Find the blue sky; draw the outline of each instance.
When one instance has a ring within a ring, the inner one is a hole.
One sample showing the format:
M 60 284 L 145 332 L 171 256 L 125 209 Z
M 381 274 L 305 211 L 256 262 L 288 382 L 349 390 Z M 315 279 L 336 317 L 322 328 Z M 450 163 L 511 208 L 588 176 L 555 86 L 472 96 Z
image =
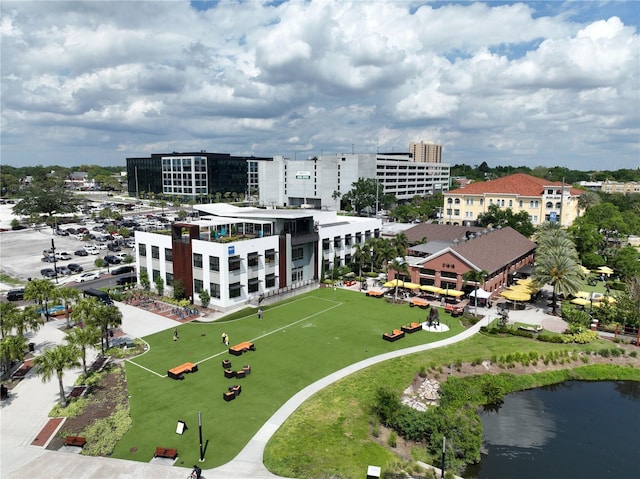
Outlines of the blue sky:
M 0 154 L 5 165 L 94 163 L 123 166 L 126 158 L 164 152 L 205 150 L 240 155 L 303 157 L 346 152 L 407 151 L 410 141 L 433 141 L 444 145 L 443 162 L 454 164 L 557 166 L 586 170 L 640 167 L 640 50 L 638 2 L 450 2 L 313 0 L 287 2 L 170 0 L 151 2 L 104 1 L 32 2 L 22 0 L 1 2 L 1 110 Z

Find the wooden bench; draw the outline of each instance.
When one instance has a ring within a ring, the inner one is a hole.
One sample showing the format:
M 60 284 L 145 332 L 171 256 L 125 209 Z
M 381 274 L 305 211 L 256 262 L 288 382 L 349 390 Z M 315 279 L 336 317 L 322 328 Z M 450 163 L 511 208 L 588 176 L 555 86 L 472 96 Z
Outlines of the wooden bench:
M 446 304 L 445 307 L 445 312 L 449 313 L 453 316 L 457 316 L 462 315 L 464 311 L 464 307 L 462 306 L 455 305 L 451 304 Z
M 229 353 L 237 356 L 241 355 L 245 352 L 251 350 L 251 351 L 255 351 L 256 349 L 254 344 L 248 341 L 243 342 L 229 348 Z
M 86 443 L 86 438 L 84 437 L 76 436 L 72 436 L 70 435 L 65 437 L 64 444 L 66 446 L 74 446 L 83 447 Z
M 196 372 L 198 368 L 197 364 L 191 363 L 185 363 L 169 370 L 168 370 L 167 374 L 170 378 L 175 379 L 184 379 L 183 374 L 187 373 Z
M 382 291 L 367 291 L 366 295 L 370 297 L 373 297 L 380 298 L 384 296 L 384 292 Z
M 428 301 L 422 298 L 412 298 L 409 303 L 410 307 L 412 307 L 417 306 L 424 309 L 428 307 L 429 305 Z
M 406 333 L 411 334 L 418 331 L 422 330 L 422 324 L 413 322 L 408 325 L 403 325 L 400 329 Z
M 384 333 L 383 335 L 383 339 L 392 342 L 402 338 L 405 336 L 405 332 L 399 329 L 395 329 L 390 333 Z
M 173 448 L 156 447 L 154 457 L 160 457 L 164 458 L 175 459 L 177 456 L 177 449 Z

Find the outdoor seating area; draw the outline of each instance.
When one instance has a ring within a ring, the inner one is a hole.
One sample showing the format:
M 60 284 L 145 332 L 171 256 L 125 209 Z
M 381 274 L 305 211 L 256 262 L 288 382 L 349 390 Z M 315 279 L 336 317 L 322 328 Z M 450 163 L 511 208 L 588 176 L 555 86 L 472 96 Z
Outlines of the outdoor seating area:
M 395 329 L 390 333 L 384 333 L 382 337 L 383 339 L 388 341 L 393 342 L 404 337 L 405 336 L 405 332 L 403 330 L 399 329 Z
M 229 348 L 229 353 L 236 356 L 239 356 L 248 351 L 255 351 L 256 349 L 254 344 L 248 341 L 245 341 Z
M 377 298 L 381 298 L 384 296 L 385 292 L 383 291 L 372 290 L 368 290 L 366 293 L 367 296 Z
M 421 308 L 425 309 L 429 306 L 429 302 L 425 299 L 418 297 L 414 297 L 409 300 L 409 304 L 411 308 L 417 306 Z
M 167 376 L 173 379 L 180 380 L 184 379 L 184 374 L 187 373 L 197 372 L 198 368 L 197 364 L 191 363 L 185 363 L 181 365 L 171 369 L 167 371 Z
M 408 325 L 403 325 L 401 328 L 402 331 L 408 334 L 410 334 L 414 333 L 423 329 L 421 323 L 420 323 L 413 322 Z
M 451 316 L 459 316 L 463 314 L 464 312 L 464 306 L 447 303 L 444 308 L 447 313 L 451 314 Z

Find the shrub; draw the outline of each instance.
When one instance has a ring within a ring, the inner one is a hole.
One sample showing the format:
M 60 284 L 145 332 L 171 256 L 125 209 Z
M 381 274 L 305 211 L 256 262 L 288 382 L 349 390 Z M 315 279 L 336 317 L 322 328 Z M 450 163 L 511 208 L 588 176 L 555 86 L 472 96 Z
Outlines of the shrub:
M 638 353 L 636 352 L 638 351 L 632 351 L 629 353 L 629 357 L 630 356 L 634 358 L 636 358 Z
M 395 448 L 397 445 L 397 434 L 395 431 L 391 431 L 387 441 L 387 444 L 391 447 Z
M 421 366 L 420 368 L 419 375 L 422 378 L 426 378 L 427 376 L 427 374 L 425 366 Z

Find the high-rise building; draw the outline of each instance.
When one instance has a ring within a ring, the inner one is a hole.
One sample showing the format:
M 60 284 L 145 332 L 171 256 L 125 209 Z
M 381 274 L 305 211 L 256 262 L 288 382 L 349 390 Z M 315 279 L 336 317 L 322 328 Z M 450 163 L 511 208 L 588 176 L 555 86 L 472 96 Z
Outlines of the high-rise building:
M 409 151 L 415 162 L 440 163 L 442 162 L 442 145 L 435 144 L 431 142 L 421 142 L 419 143 L 410 142 Z

